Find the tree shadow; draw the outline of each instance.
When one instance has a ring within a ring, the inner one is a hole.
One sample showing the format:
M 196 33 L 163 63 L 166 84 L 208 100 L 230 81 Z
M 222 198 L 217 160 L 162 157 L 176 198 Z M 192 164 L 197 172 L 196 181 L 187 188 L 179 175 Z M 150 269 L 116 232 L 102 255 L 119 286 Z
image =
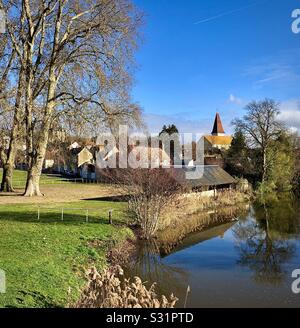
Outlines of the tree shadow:
M 72 225 L 95 224 L 109 225 L 108 217 L 102 213 L 98 215 L 95 214 L 96 210 L 93 215 L 89 215 L 88 220 L 87 218 L 85 209 L 78 211 L 78 214 L 64 212 L 62 217 L 62 213 L 59 209 L 51 211 L 49 210 L 46 212 L 40 211 L 40 214 L 38 218 L 38 210 L 33 211 L 29 210 L 30 211 L 25 210 L 21 212 L 17 211 L 0 211 L 0 221 L 11 221 L 28 223 L 62 225 Z M 115 225 L 120 225 L 123 221 L 121 217 L 114 216 Z
M 15 192 L 5 192 L 1 191 L 0 194 L 0 198 L 2 197 L 9 198 L 22 197 L 22 196 L 24 192 L 24 188 L 17 187 L 13 189 L 15 189 Z
M 34 307 L 41 308 L 62 308 L 62 305 L 60 305 L 56 303 L 48 296 L 46 296 L 36 291 L 29 291 L 19 290 L 18 292 L 18 296 L 16 297 L 16 301 L 17 305 L 7 305 L 4 307 L 9 308 L 14 308 L 26 306 L 29 300 L 31 302 L 29 303 L 34 303 Z
M 130 196 L 128 195 L 116 195 L 112 196 L 105 196 L 93 198 L 86 198 L 80 200 L 88 201 L 113 202 L 126 202 L 128 201 Z

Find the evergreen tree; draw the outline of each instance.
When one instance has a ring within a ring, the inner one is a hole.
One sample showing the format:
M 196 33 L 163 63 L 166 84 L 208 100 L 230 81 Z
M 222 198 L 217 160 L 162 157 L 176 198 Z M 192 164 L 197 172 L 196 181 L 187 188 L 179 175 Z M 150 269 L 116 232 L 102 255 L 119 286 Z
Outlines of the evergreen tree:
M 237 130 L 234 135 L 232 143 L 230 149 L 223 155 L 225 160 L 225 169 L 231 174 L 238 177 L 244 177 L 248 179 L 253 180 L 254 179 L 253 174 L 254 176 L 253 166 L 249 157 L 250 150 L 247 148 L 245 137 L 241 131 Z
M 164 149 L 166 150 L 169 148 L 171 149 L 167 152 L 170 157 L 171 161 L 172 164 L 177 163 L 179 163 L 180 159 L 180 152 L 182 152 L 180 145 L 179 131 L 176 125 L 172 124 L 167 126 L 165 124 L 162 129 L 163 130 L 159 133 L 159 137 L 161 137 L 165 134 L 170 135 L 173 140 L 170 141 L 162 140 L 162 144 Z M 169 143 L 169 145 L 166 144 Z

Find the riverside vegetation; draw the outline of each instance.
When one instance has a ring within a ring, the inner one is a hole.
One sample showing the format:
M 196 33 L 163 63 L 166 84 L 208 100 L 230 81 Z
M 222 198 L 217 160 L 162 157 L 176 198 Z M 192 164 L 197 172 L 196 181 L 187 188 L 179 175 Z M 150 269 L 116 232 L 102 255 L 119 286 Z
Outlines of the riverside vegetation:
M 178 300 L 172 293 L 169 300 L 163 295 L 159 298 L 155 291 L 155 284 L 152 284 L 148 290 L 139 277 L 135 277 L 131 280 L 125 278 L 123 269 L 119 266 L 114 266 L 99 273 L 96 268 L 92 268 L 89 273 L 88 276 L 89 281 L 87 286 L 84 290 L 78 302 L 73 306 L 77 308 L 173 308 Z

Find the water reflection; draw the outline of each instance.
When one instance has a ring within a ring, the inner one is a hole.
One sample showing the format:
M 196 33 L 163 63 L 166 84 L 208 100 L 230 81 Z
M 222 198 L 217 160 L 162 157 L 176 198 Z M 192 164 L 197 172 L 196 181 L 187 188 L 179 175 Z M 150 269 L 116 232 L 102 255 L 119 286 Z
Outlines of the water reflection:
M 178 245 L 170 248 L 171 252 L 162 252 L 160 240 L 140 244 L 134 260 L 128 267 L 129 275 L 140 275 L 144 281 L 151 283 L 157 282 L 158 292 L 168 295 L 173 293 L 180 298 L 179 306 L 183 306 L 187 286 L 191 285 L 191 292 L 188 302 L 188 306 L 196 307 L 261 306 L 300 306 L 299 296 L 291 294 L 291 272 L 300 264 L 300 201 L 292 198 L 283 198 L 278 201 L 266 202 L 262 204 L 254 204 L 246 213 L 240 213 L 238 223 L 231 220 L 226 223 L 201 232 L 196 232 L 189 235 Z M 172 242 L 175 231 L 171 232 L 172 239 L 167 236 Z M 207 219 L 211 221 L 211 214 Z M 235 212 L 232 218 L 237 217 Z
M 127 269 L 130 276 L 138 275 L 146 282 L 150 284 L 154 282 L 158 282 L 157 288 L 156 288 L 158 292 L 163 293 L 170 290 L 176 295 L 180 295 L 186 290 L 189 273 L 181 268 L 168 265 L 164 262 L 162 257 L 160 257 L 159 245 L 155 239 L 151 241 L 141 241 L 138 246 L 138 249 L 132 262 Z
M 233 234 L 236 240 L 239 255 L 238 264 L 249 267 L 253 272 L 253 276 L 256 282 L 261 283 L 269 283 L 274 285 L 278 285 L 283 283 L 288 273 L 283 267 L 285 263 L 289 262 L 295 254 L 296 250 L 296 244 L 293 238 L 299 234 L 299 218 L 297 215 L 297 202 L 293 199 L 285 198 L 279 203 L 275 201 L 254 205 L 250 214 L 251 219 L 240 222 L 233 228 Z
M 264 283 L 278 284 L 282 283 L 286 273 L 282 267 L 283 264 L 291 259 L 295 252 L 295 244 L 289 240 L 284 240 L 272 238 L 268 226 L 268 221 L 259 223 L 248 221 L 249 222 L 239 224 L 234 228 L 233 232 L 239 244 L 238 249 L 240 254 L 239 255 L 238 263 L 244 266 L 248 266 L 254 273 L 254 278 L 257 282 Z

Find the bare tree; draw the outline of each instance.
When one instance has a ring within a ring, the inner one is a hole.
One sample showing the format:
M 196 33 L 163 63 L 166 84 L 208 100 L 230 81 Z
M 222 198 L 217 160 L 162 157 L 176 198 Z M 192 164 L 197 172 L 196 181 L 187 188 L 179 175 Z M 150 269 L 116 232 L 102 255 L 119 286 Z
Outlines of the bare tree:
M 150 169 L 141 168 L 135 169 L 127 168 L 129 169 L 105 169 L 100 173 L 105 177 L 117 184 L 128 198 L 128 208 L 138 226 L 141 230 L 141 238 L 148 239 L 155 235 L 160 226 L 160 221 L 162 212 L 171 202 L 184 187 L 183 180 L 184 182 L 184 176 L 177 176 L 185 173 L 171 169 L 166 169 L 162 168 Z
M 13 108 L 14 114 L 9 131 L 5 137 L 9 137 L 10 142 L 8 151 L 2 159 L 6 163 L 3 163 L 3 174 L 1 186 L 1 191 L 13 191 L 12 181 L 12 177 L 14 166 L 14 162 L 21 136 L 22 128 L 23 113 L 22 100 L 25 75 L 24 67 L 18 59 L 16 49 L 13 45 L 13 43 L 17 44 L 19 38 L 20 45 L 25 43 L 20 37 L 22 35 L 23 31 L 21 22 L 24 17 L 23 12 L 21 12 L 19 18 L 17 14 L 11 19 L 11 26 L 14 26 L 15 35 L 8 33 L 1 37 L 0 66 L 0 101 L 1 111 L 6 113 Z M 0 5 L 6 12 L 12 11 L 15 5 L 14 1 L 5 1 L 5 5 L 1 0 Z
M 13 167 L 12 163 L 15 156 L 14 145 L 22 129 L 21 125 L 25 123 L 27 156 L 29 168 L 25 196 L 41 195 L 39 187 L 39 182 L 49 138 L 49 133 L 53 121 L 59 116 L 67 113 L 72 109 L 86 117 L 97 117 L 111 127 L 118 120 L 137 121 L 140 113 L 139 106 L 132 104 L 129 94 L 131 83 L 131 64 L 133 60 L 133 52 L 136 48 L 137 32 L 141 17 L 129 0 L 90 0 L 86 1 L 68 0 L 16 0 L 0 2 L 6 10 L 8 15 L 7 29 L 12 52 L 16 53 L 18 65 L 18 78 L 19 82 L 15 99 L 15 116 L 8 155 L 7 166 L 11 172 Z M 10 4 L 13 8 L 12 12 L 8 10 Z
M 249 147 L 258 147 L 261 151 L 261 167 L 262 181 L 264 182 L 267 178 L 268 163 L 267 160 L 267 153 L 272 141 L 278 137 L 279 133 L 285 128 L 277 119 L 280 112 L 279 105 L 278 103 L 271 99 L 266 99 L 258 102 L 254 101 L 246 106 L 246 115 L 241 119 L 234 120 L 233 123 L 237 131 L 241 131 L 246 137 Z

